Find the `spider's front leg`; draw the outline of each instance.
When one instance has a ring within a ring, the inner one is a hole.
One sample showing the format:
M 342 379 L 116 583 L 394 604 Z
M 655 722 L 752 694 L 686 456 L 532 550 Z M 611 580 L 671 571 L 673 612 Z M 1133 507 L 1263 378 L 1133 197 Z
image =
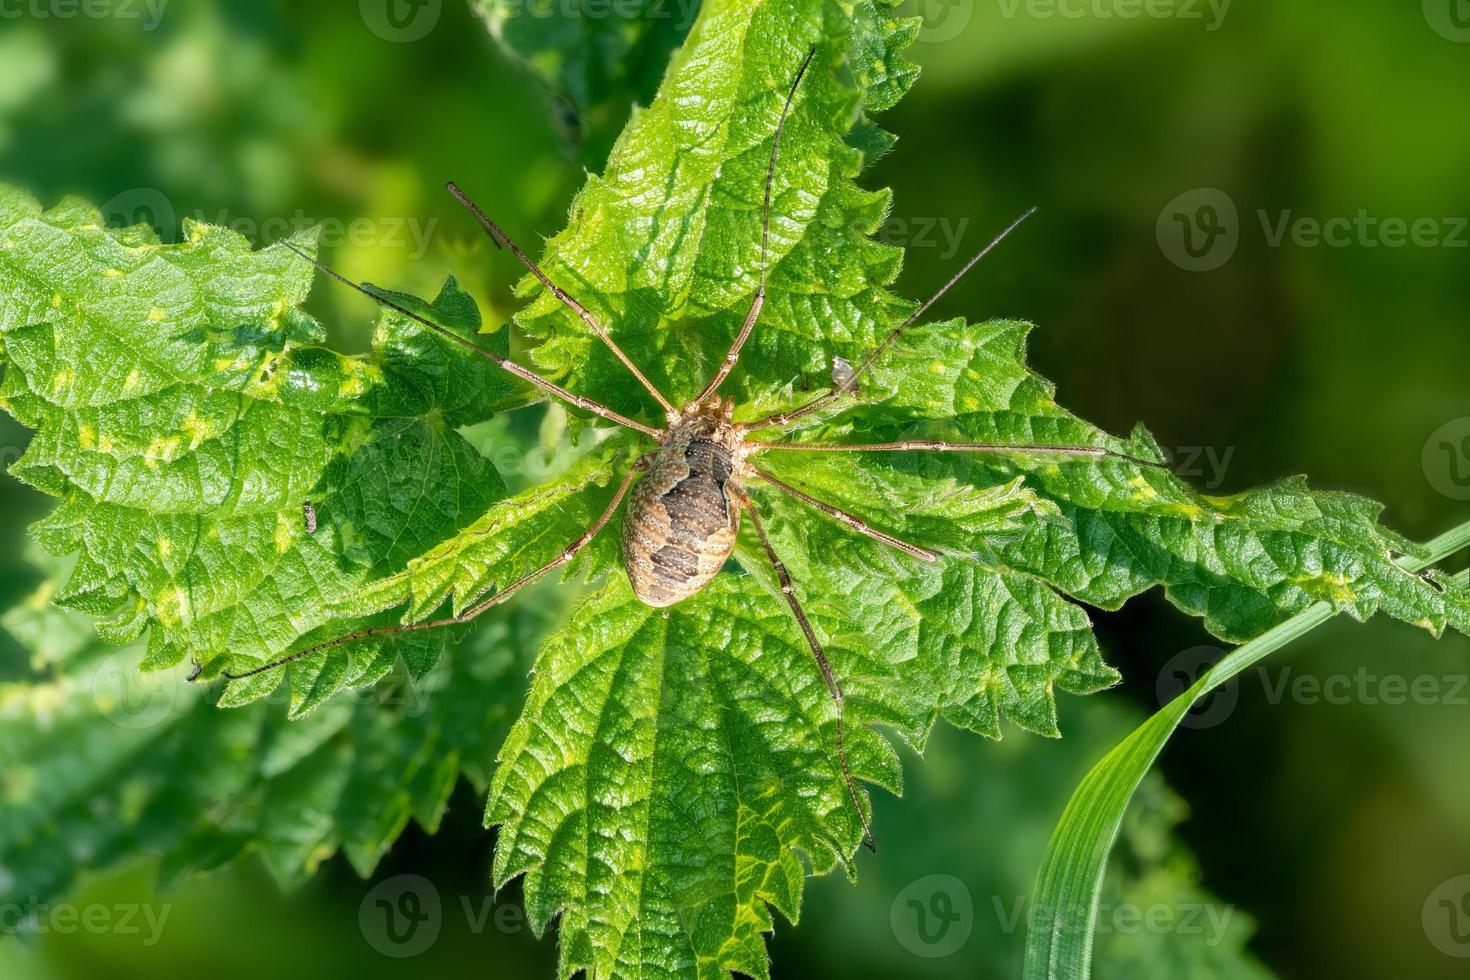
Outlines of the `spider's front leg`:
M 655 454 L 649 453 L 637 460 L 621 481 L 612 499 L 597 520 L 552 560 L 516 580 L 505 588 L 495 592 L 456 615 L 423 622 L 360 630 L 277 659 L 257 668 L 240 673 L 222 672 L 225 679 L 238 680 L 251 677 L 327 651 L 340 646 L 370 638 L 383 637 L 460 625 L 470 622 L 486 611 L 506 601 L 525 587 L 549 572 L 568 563 L 582 551 L 610 521 L 623 501 L 634 479 L 647 468 Z

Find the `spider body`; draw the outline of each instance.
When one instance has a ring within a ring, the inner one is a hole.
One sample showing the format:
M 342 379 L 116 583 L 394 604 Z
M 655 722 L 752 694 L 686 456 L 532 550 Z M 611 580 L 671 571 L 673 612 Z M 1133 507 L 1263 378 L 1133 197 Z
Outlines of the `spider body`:
M 743 494 L 741 488 L 747 476 L 742 431 L 730 422 L 734 404 L 716 397 L 676 416 L 646 473 L 632 489 L 623 528 L 623 559 L 636 597 L 652 607 L 668 607 L 698 592 L 719 572 L 731 554 L 739 528 Z

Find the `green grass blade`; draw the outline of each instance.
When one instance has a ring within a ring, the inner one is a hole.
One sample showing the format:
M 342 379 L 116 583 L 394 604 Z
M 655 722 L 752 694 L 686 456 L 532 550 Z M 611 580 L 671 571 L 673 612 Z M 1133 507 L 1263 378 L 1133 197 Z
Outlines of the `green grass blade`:
M 1087 774 L 1070 800 L 1051 840 L 1036 883 L 1033 926 L 1027 938 L 1023 980 L 1085 980 L 1090 974 L 1092 943 L 1107 860 L 1129 802 L 1181 719 L 1201 698 L 1280 648 L 1332 618 L 1336 613 L 1328 603 L 1318 603 L 1237 649 L 1117 745 Z M 1465 523 L 1431 541 L 1424 561 L 1405 563 L 1416 572 L 1432 565 L 1470 544 L 1470 523 Z

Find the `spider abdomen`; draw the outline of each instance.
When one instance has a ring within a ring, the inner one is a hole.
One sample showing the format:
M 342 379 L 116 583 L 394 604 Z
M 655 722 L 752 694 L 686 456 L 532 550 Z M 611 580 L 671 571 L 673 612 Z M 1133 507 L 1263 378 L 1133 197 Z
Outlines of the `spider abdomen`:
M 666 608 L 696 593 L 718 573 L 730 555 L 740 526 L 740 437 L 728 425 L 706 415 L 675 423 L 647 472 L 632 490 L 623 528 L 624 560 L 635 595 L 648 605 Z

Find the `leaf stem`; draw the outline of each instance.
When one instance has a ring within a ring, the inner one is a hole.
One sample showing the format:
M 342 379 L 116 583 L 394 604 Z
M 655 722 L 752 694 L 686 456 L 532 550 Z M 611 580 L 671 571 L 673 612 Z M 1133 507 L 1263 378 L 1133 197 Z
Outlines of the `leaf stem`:
M 1335 617 L 1337 609 L 1321 601 L 1234 650 L 1207 673 L 1118 744 L 1084 777 L 1067 805 L 1049 843 L 1034 892 L 1034 925 L 1027 938 L 1023 980 L 1085 980 L 1089 976 L 1093 936 L 1107 861 L 1129 802 L 1182 718 L 1199 699 L 1282 647 Z M 1428 542 L 1424 559 L 1403 562 L 1409 571 L 1421 572 L 1470 545 L 1470 522 L 1466 522 Z M 1464 585 L 1470 573 L 1461 572 L 1454 580 Z

